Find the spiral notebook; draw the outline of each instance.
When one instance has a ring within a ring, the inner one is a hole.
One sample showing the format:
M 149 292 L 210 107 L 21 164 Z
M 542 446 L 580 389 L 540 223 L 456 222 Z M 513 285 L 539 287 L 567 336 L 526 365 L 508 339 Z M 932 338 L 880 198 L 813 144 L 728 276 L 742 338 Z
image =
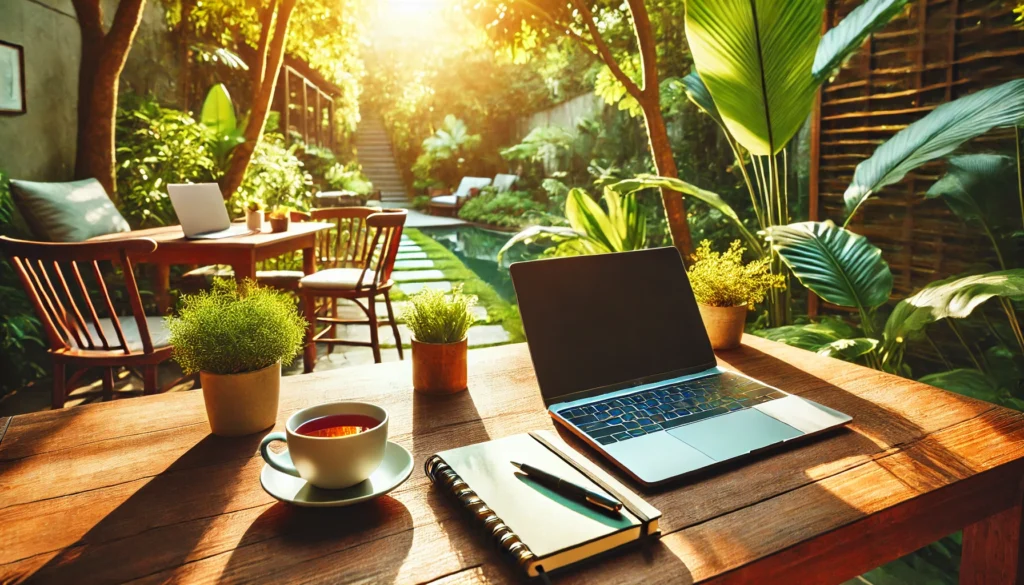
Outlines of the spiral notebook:
M 647 537 L 660 536 L 658 524 L 661 513 L 565 443 L 553 432 L 537 431 L 440 452 L 426 460 L 425 469 L 427 476 L 437 485 L 452 495 L 502 550 L 529 576 L 533 577 L 559 569 Z M 561 477 L 618 499 L 624 505 L 620 513 L 609 513 L 566 498 L 516 471 L 509 461 L 525 462 Z

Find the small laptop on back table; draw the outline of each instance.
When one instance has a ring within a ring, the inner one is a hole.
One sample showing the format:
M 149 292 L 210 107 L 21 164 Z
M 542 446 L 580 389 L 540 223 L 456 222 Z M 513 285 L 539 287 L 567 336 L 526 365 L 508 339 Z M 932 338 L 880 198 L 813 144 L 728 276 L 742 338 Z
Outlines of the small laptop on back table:
M 218 183 L 201 183 L 199 184 L 168 184 L 168 194 L 186 239 L 219 239 L 253 233 L 245 224 L 232 225 Z
M 672 247 L 623 253 L 548 259 L 516 263 L 510 267 L 530 352 L 545 404 L 554 419 L 602 453 L 641 484 L 652 486 L 844 425 L 852 417 L 719 366 L 705 330 L 680 254 Z

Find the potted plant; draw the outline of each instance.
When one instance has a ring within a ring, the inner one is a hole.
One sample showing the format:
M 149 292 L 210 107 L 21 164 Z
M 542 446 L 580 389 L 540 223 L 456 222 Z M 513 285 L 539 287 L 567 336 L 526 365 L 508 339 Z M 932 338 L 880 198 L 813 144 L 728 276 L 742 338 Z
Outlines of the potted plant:
M 740 343 L 748 311 L 763 300 L 770 289 L 784 287 L 784 276 L 770 273 L 770 258 L 766 257 L 744 264 L 742 258 L 745 251 L 739 240 L 733 241 L 725 253 L 713 252 L 709 240 L 703 240 L 696 251 L 688 273 L 701 316 L 714 349 L 728 349 L 737 347 Z
M 275 233 L 286 232 L 289 226 L 290 210 L 284 207 L 277 207 L 271 212 L 267 216 L 271 226 L 271 231 Z
M 405 311 L 404 319 L 412 333 L 412 365 L 414 390 L 427 393 L 452 393 L 467 389 L 467 333 L 474 320 L 471 309 L 476 303 L 476 297 L 463 294 L 460 285 L 449 294 L 442 291 L 426 288 L 411 297 L 409 309 Z
M 261 230 L 264 220 L 263 206 L 259 201 L 251 200 L 246 207 L 246 225 L 248 229 L 255 231 Z
M 268 287 L 261 287 L 251 280 L 238 284 L 230 280 L 215 280 L 211 290 L 183 296 L 180 314 L 166 318 L 175 357 L 186 375 L 199 374 L 209 422 L 214 435 L 237 436 L 254 433 L 272 426 L 276 421 L 282 363 L 290 363 L 303 347 L 306 322 L 298 313 L 295 300 L 287 294 Z

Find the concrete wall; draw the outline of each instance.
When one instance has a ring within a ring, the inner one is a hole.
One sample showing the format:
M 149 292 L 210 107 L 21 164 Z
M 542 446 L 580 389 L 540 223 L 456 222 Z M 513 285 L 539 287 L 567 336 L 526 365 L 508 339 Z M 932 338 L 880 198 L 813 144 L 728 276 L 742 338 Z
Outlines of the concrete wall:
M 586 93 L 520 119 L 517 130 L 520 139 L 536 127 L 553 126 L 558 126 L 566 129 L 575 134 L 577 123 L 582 119 L 590 118 L 601 112 L 605 106 L 603 100 L 593 93 Z
M 72 178 L 74 166 L 77 114 L 77 89 L 80 54 L 80 34 L 71 0 L 0 0 L 0 39 L 24 46 L 27 114 L 15 116 L 0 116 L 0 170 L 15 178 L 34 180 L 62 181 Z M 174 102 L 177 68 L 161 5 L 158 0 L 149 0 L 141 24 L 122 76 L 122 91 L 128 88 L 141 93 L 153 93 Z M 103 0 L 105 17 L 109 27 L 119 0 Z

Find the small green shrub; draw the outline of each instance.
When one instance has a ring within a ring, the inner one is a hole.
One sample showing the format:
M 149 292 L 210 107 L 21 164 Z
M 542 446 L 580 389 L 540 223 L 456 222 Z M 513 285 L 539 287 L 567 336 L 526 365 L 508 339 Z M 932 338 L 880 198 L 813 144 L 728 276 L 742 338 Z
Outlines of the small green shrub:
M 306 170 L 296 154 L 299 145 L 286 146 L 283 135 L 269 133 L 264 135 L 256 147 L 244 180 L 239 190 L 243 197 L 233 197 L 235 215 L 243 214 L 243 202 L 249 200 L 261 201 L 269 208 L 285 206 L 300 210 L 308 210 L 312 199 L 311 188 L 313 184 L 312 177 Z
M 428 288 L 410 297 L 410 305 L 403 316 L 415 339 L 423 343 L 453 343 L 464 339 L 475 318 L 470 311 L 477 301 L 476 297 L 463 294 L 461 284 L 450 293 Z
M 533 200 L 529 192 L 523 191 L 510 191 L 499 193 L 487 187 L 477 196 L 467 201 L 459 211 L 460 218 L 470 221 L 498 226 L 518 228 L 530 223 L 532 218 L 546 211 L 546 205 Z
M 297 303 L 293 297 L 268 287 L 262 287 L 250 280 L 237 284 L 229 280 L 216 280 L 211 290 L 181 297 L 183 306 L 178 317 L 167 317 L 167 322 L 174 351 L 174 357 L 188 376 L 201 371 L 216 374 L 230 374 L 254 371 L 270 366 L 279 361 L 287 365 L 297 356 L 303 345 L 307 322 L 297 313 Z
M 324 176 L 325 180 L 330 187 L 334 190 L 352 191 L 359 195 L 370 195 L 373 191 L 373 185 L 363 172 L 361 165 L 355 162 L 351 162 L 346 165 L 340 163 L 336 163 L 327 170 Z
M 742 257 L 745 250 L 738 239 L 733 241 L 726 252 L 719 253 L 712 250 L 710 241 L 703 240 L 693 256 L 693 263 L 687 273 L 697 301 L 702 304 L 719 307 L 731 307 L 745 305 L 750 309 L 764 300 L 768 291 L 774 288 L 784 288 L 785 278 L 780 274 L 771 274 L 769 266 L 770 258 L 766 257 L 744 264 Z

